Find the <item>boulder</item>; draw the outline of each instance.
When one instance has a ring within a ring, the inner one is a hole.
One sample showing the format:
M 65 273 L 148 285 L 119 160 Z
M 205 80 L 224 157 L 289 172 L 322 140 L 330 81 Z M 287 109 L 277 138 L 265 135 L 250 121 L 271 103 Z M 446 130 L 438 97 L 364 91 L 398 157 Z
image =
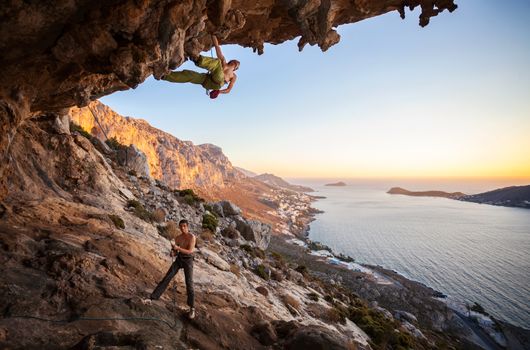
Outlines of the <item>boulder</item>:
M 96 137 L 95 136 L 92 140 L 92 142 L 96 149 L 100 152 L 105 155 L 109 155 L 113 153 L 113 150 L 104 142 L 98 138 Z M 110 161 L 107 162 L 110 163 Z
M 417 323 L 417 318 L 412 314 L 408 312 L 400 310 L 396 310 L 394 314 L 394 317 L 398 320 L 403 321 L 407 321 L 413 323 Z
M 65 114 L 61 116 L 56 116 L 53 125 L 54 130 L 59 134 L 71 135 L 70 134 L 70 120 L 68 114 Z
M 266 297 L 270 294 L 269 293 L 268 289 L 262 286 L 258 286 L 257 288 L 256 286 L 256 291 Z
M 216 253 L 208 249 L 203 247 L 200 251 L 203 256 L 204 256 L 206 261 L 210 264 L 216 267 L 221 270 L 226 271 L 230 271 L 230 265 L 224 260 Z
M 252 328 L 251 333 L 262 345 L 269 346 L 273 345 L 277 341 L 277 337 L 276 332 L 272 325 L 268 322 L 263 322 L 256 325 Z
M 231 226 L 229 226 L 221 230 L 221 235 L 224 237 L 231 239 L 236 240 L 240 238 L 240 234 L 238 230 Z
M 284 349 L 289 350 L 347 350 L 352 349 L 353 344 L 344 337 L 337 333 L 331 331 L 322 327 L 314 326 L 304 326 L 306 327 L 301 327 L 291 334 L 284 344 Z
M 146 155 L 135 146 L 131 144 L 130 146 L 125 148 L 118 151 L 118 160 L 120 164 L 126 166 L 130 171 L 134 171 L 138 176 L 142 176 L 149 177 L 150 173 Z
M 232 203 L 228 201 L 221 201 L 217 203 L 222 207 L 223 216 L 225 217 L 232 216 L 236 216 L 241 214 L 241 210 L 239 207 Z
M 215 214 L 219 217 L 225 217 L 222 205 L 219 203 L 214 203 L 211 205 L 213 213 Z
M 242 218 L 238 218 L 235 222 L 236 222 L 236 228 L 246 240 L 251 241 L 255 243 L 257 247 L 263 250 L 267 249 L 270 242 L 271 232 L 271 227 L 270 225 L 253 220 L 246 220 Z

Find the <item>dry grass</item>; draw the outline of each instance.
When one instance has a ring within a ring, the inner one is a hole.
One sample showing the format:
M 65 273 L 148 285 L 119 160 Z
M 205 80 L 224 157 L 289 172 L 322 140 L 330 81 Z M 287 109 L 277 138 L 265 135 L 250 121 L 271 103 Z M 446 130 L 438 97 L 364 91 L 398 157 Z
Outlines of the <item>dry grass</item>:
M 174 240 L 179 234 L 180 236 L 180 231 L 177 225 L 174 221 L 169 221 L 166 225 L 162 226 L 158 226 L 158 228 L 159 234 L 169 240 Z
M 203 241 L 207 241 L 209 242 L 214 240 L 214 234 L 208 229 L 204 230 L 203 231 L 200 235 L 200 237 Z
M 159 223 L 164 222 L 165 220 L 166 215 L 163 209 L 159 208 L 157 209 L 155 209 L 152 213 L 152 220 Z
M 300 308 L 300 301 L 296 298 L 293 296 L 289 294 L 284 294 L 282 295 L 282 299 L 283 303 L 287 306 L 290 306 L 296 310 L 298 311 Z
M 240 267 L 238 265 L 234 264 L 230 264 L 230 271 L 234 274 L 239 277 L 241 273 Z

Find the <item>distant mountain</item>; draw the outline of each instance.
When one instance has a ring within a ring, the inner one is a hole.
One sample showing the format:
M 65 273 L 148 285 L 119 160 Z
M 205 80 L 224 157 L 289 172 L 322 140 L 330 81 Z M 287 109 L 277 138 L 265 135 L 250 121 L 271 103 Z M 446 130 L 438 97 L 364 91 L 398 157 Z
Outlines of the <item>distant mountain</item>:
M 272 174 L 265 173 L 260 175 L 254 176 L 253 178 L 271 186 L 279 187 L 283 189 L 286 189 L 298 192 L 311 192 L 315 191 L 312 188 L 304 186 L 296 185 L 291 184 L 279 177 Z
M 398 187 L 393 187 L 386 193 L 393 194 L 406 195 L 410 196 L 427 197 L 441 197 L 453 199 L 458 199 L 466 195 L 465 193 L 459 192 L 450 193 L 442 191 L 432 190 L 434 191 L 411 191 Z
M 331 186 L 340 187 L 347 186 L 347 184 L 346 183 L 341 181 L 342 182 L 331 183 L 324 185 L 327 186 Z
M 240 167 L 234 166 L 234 168 L 244 174 L 245 176 L 250 177 L 254 177 L 258 175 L 258 174 L 246 169 Z
M 471 202 L 503 206 L 511 207 L 530 208 L 530 184 L 525 186 L 514 186 L 498 189 L 491 191 L 473 195 L 468 195 L 458 198 L 459 200 Z
M 96 137 L 103 141 L 107 138 L 115 138 L 121 143 L 126 145 L 133 144 L 146 155 L 151 176 L 156 179 L 162 180 L 172 188 L 190 188 L 204 190 L 209 190 L 223 188 L 229 183 L 244 177 L 241 172 L 235 169 L 220 147 L 210 144 L 195 145 L 191 142 L 181 140 L 168 133 L 153 127 L 144 120 L 121 116 L 107 106 L 95 100 L 88 107 L 80 108 L 74 107 L 70 109 L 69 116 L 71 120 Z

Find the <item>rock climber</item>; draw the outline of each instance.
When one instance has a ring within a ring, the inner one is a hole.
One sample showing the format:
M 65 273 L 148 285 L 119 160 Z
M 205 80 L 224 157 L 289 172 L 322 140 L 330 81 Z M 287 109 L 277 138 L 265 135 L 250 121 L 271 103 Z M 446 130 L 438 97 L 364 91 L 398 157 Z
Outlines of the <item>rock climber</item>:
M 176 237 L 172 243 L 171 256 L 176 256 L 175 260 L 160 283 L 157 286 L 148 299 L 145 299 L 146 303 L 150 303 L 153 300 L 158 300 L 167 288 L 172 278 L 176 275 L 180 268 L 183 268 L 184 272 L 187 296 L 187 303 L 189 307 L 188 317 L 192 320 L 195 316 L 193 278 L 193 263 L 194 259 L 193 254 L 196 242 L 196 237 L 189 230 L 189 224 L 187 220 L 184 219 L 179 221 L 179 228 L 182 234 Z
M 232 90 L 237 78 L 235 71 L 240 67 L 240 62 L 234 59 L 227 62 L 222 52 L 217 39 L 215 35 L 212 35 L 212 39 L 215 49 L 217 58 L 212 58 L 200 55 L 191 58 L 195 65 L 201 68 L 208 70 L 208 73 L 200 73 L 190 70 L 174 71 L 162 77 L 163 80 L 176 83 L 185 83 L 189 82 L 195 84 L 201 84 L 206 90 L 211 90 L 210 95 L 211 98 L 216 98 L 218 94 L 227 94 Z M 227 88 L 221 89 L 226 84 L 228 84 Z

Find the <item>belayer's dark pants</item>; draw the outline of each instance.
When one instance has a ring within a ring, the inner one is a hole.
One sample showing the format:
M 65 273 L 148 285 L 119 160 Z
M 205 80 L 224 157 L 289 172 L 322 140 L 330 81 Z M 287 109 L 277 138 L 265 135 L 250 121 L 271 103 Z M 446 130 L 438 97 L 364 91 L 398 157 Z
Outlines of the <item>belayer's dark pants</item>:
M 156 300 L 164 293 L 173 277 L 175 276 L 180 268 L 183 268 L 185 276 L 185 280 L 187 295 L 187 304 L 191 307 L 195 306 L 194 305 L 193 272 L 193 256 L 179 253 L 171 266 L 165 276 L 152 293 L 150 297 L 151 299 Z

